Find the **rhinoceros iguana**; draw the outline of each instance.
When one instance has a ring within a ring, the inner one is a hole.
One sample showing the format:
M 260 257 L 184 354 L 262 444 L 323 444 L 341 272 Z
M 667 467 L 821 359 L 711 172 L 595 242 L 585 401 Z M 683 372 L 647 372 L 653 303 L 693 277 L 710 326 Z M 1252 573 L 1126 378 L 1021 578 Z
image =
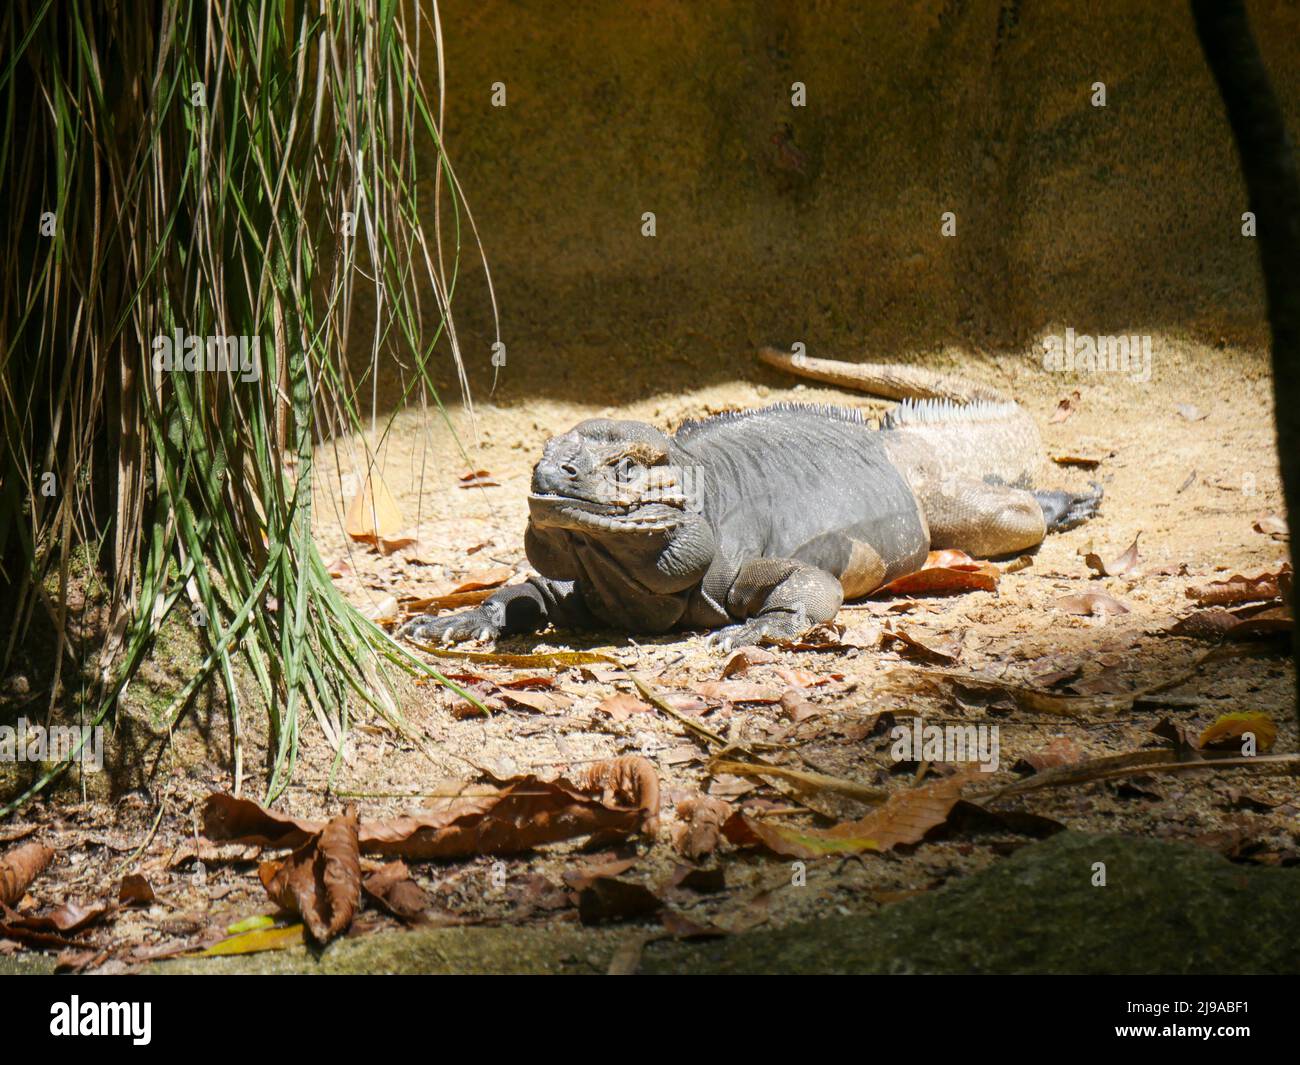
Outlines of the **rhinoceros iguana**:
M 495 592 L 479 606 L 446 617 L 415 617 L 401 632 L 415 640 L 452 642 L 536 630 L 546 625 L 658 634 L 675 628 L 716 629 L 709 642 L 718 649 L 794 637 L 835 616 L 843 600 L 865 595 L 891 580 L 922 568 L 930 549 L 959 548 L 979 558 L 1021 552 L 1095 514 L 1102 494 L 1097 484 L 1085 495 L 1034 488 L 1045 453 L 1032 419 L 1002 393 L 911 367 L 809 359 L 764 349 L 762 359 L 795 372 L 903 400 L 877 430 L 854 409 L 784 403 L 685 423 L 671 436 L 644 422 L 591 419 L 548 441 L 532 475 L 525 553 L 538 575 Z

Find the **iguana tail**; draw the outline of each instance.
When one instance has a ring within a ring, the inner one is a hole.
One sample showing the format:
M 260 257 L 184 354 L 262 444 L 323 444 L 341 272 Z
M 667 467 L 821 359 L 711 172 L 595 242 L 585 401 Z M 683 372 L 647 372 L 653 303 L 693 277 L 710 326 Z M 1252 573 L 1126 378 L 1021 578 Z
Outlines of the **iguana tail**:
M 797 375 L 895 400 L 946 400 L 956 404 L 993 403 L 999 404 L 1012 402 L 1011 397 L 995 389 L 918 367 L 879 363 L 852 363 L 791 354 L 765 346 L 758 352 L 760 360 L 772 366 Z
M 997 390 L 921 368 L 891 364 L 851 363 L 789 355 L 768 347 L 759 351 L 761 361 L 799 375 L 901 401 L 882 422 L 882 429 L 888 430 L 896 464 L 909 470 L 926 470 L 930 479 L 963 478 L 976 483 L 992 477 L 1006 484 L 1029 485 L 1045 459 L 1037 428 L 1027 413 L 1007 395 Z

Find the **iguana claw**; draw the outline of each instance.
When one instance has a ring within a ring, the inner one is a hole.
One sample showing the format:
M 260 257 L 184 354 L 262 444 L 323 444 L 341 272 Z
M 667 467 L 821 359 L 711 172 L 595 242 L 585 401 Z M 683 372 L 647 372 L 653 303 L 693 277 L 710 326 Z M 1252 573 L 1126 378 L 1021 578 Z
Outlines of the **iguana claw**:
M 708 638 L 706 646 L 711 650 L 720 653 L 726 653 L 736 648 L 794 639 L 803 634 L 809 627 L 805 610 L 797 613 L 789 612 L 775 612 L 754 617 L 744 622 L 719 629 Z
M 431 615 L 422 615 L 413 619 L 399 630 L 398 635 L 418 642 L 451 644 L 469 640 L 492 641 L 500 635 L 500 626 L 484 614 L 481 608 L 474 608 L 441 618 Z
M 1034 495 L 1042 509 L 1048 532 L 1061 532 L 1075 527 L 1095 516 L 1105 493 L 1098 482 L 1090 482 L 1092 492 L 1079 494 L 1062 491 L 1036 491 Z

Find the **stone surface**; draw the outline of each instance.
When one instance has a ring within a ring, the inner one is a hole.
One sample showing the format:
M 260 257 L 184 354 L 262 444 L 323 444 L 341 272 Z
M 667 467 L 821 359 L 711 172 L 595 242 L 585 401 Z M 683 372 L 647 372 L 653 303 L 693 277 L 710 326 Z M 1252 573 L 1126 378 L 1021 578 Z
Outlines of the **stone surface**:
M 1064 833 L 1024 849 L 983 873 L 874 913 L 750 933 L 707 943 L 656 942 L 644 948 L 642 973 L 1159 973 L 1294 973 L 1300 970 L 1300 869 L 1255 868 L 1231 864 L 1209 850 L 1132 838 Z M 338 941 L 317 956 L 303 948 L 231 958 L 172 960 L 149 967 L 154 973 L 604 973 L 617 950 L 651 930 L 629 928 L 596 930 L 468 927 L 382 933 Z M 0 972 L 50 972 L 52 959 L 27 955 L 0 959 Z M 1106 886 L 1093 886 L 1094 864 L 1105 863 Z
M 1277 973 L 1300 971 L 1300 869 L 1246 868 L 1205 849 L 1132 838 L 1064 833 L 1027 848 L 983 873 L 891 907 L 874 916 L 844 918 L 764 933 L 753 933 L 695 947 L 679 944 L 653 945 L 646 953 L 642 971 L 667 972 L 1054 973 L 1108 974 Z M 1106 886 L 1093 886 L 1094 863 L 1105 864 Z

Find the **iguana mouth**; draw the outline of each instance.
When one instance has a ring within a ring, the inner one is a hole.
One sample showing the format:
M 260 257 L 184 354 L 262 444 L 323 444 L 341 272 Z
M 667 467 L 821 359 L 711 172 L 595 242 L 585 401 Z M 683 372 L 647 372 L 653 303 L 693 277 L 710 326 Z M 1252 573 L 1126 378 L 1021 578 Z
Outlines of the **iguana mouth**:
M 682 519 L 683 511 L 659 501 L 649 505 L 643 502 L 629 501 L 625 503 L 602 503 L 567 495 L 531 492 L 528 497 L 533 521 L 539 524 L 572 529 L 635 532 L 666 532 L 675 529 Z

